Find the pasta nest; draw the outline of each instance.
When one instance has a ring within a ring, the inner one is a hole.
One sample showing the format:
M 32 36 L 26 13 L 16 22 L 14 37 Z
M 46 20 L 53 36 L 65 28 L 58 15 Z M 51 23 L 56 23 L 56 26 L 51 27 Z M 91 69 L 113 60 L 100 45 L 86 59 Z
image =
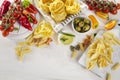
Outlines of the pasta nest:
M 57 22 L 61 21 L 65 19 L 67 15 L 65 8 L 65 5 L 63 1 L 59 0 L 55 0 L 54 2 L 50 4 L 49 8 L 51 13 L 51 17 Z
M 67 15 L 70 15 L 79 13 L 80 9 L 80 7 L 79 3 L 75 0 L 36 0 L 39 2 L 37 2 L 39 7 L 45 12 L 51 15 L 52 18 L 57 22 L 59 22 L 65 19 L 66 19 Z
M 38 0 L 39 7 L 41 7 L 45 12 L 49 13 L 50 12 L 49 8 L 50 4 L 55 0 Z
M 80 10 L 80 5 L 76 2 L 73 0 L 66 0 L 65 4 L 66 8 L 67 15 L 68 14 L 77 14 Z

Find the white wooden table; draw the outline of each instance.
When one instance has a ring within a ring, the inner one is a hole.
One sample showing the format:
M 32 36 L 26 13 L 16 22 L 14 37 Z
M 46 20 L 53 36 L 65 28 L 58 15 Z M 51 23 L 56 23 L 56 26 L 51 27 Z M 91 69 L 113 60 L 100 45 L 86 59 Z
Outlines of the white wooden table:
M 33 52 L 29 54 L 25 55 L 24 61 L 22 62 L 18 61 L 17 57 L 15 53 L 15 49 L 14 49 L 16 45 L 16 42 L 13 41 L 8 39 L 1 36 L 1 32 L 0 35 L 0 80 L 103 80 L 92 73 L 86 70 L 79 65 L 76 60 L 71 59 L 71 53 L 69 49 L 69 46 L 65 46 L 61 44 L 59 45 L 54 42 L 49 46 L 45 48 L 33 48 Z M 72 43 L 74 44 L 82 40 L 85 36 L 84 35 L 86 34 L 79 35 L 75 34 L 72 29 L 71 26 L 71 22 L 69 25 L 64 28 L 64 30 L 67 30 L 71 32 L 76 35 L 76 38 L 74 42 Z M 119 73 L 120 75 L 120 69 L 117 71 L 112 72 L 112 80 L 117 80 L 120 78 Z M 118 15 L 114 16 L 115 17 L 111 16 L 111 18 L 114 18 L 119 19 L 120 17 L 120 13 L 119 11 Z M 85 33 L 88 34 L 92 32 L 90 32 Z

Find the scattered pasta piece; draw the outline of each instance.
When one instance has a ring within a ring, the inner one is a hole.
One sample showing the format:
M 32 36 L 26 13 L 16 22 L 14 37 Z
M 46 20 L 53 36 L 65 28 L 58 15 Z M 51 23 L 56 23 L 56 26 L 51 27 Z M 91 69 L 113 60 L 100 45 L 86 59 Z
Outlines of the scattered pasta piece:
M 111 69 L 114 70 L 118 70 L 116 69 L 120 68 L 120 64 L 118 63 L 117 63 L 114 65 L 113 66 Z
M 74 50 L 72 53 L 72 57 L 74 60 L 77 56 L 77 50 Z
M 32 52 L 31 47 L 30 49 L 30 45 L 29 47 L 27 42 L 19 42 L 16 48 L 15 47 L 16 54 L 18 57 L 20 61 L 22 61 L 24 57 L 25 54 Z
M 84 48 L 83 43 L 79 43 L 79 44 L 81 51 L 84 51 Z
M 111 74 L 109 73 L 107 73 L 107 77 L 106 80 L 111 80 Z

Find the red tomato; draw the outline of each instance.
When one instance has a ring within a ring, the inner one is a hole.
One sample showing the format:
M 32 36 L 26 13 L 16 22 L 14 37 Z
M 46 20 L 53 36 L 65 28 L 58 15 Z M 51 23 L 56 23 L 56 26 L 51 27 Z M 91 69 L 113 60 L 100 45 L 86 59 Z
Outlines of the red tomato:
M 14 0 L 14 2 L 18 2 L 20 0 Z
M 95 9 L 97 11 L 102 11 L 102 7 L 100 6 L 96 6 Z
M 113 15 L 117 14 L 117 10 L 113 10 L 112 9 L 111 14 L 115 14 Z
M 7 29 L 9 32 L 13 32 L 14 30 L 14 26 L 11 26 Z
M 13 14 L 16 19 L 20 16 L 20 14 L 16 12 L 13 13 Z
M 116 9 L 120 9 L 120 3 L 118 3 L 116 7 L 118 8 Z
M 12 10 L 13 8 L 13 6 L 9 6 L 9 10 Z
M 10 19 L 10 22 L 11 24 L 15 24 L 16 20 L 14 19 Z
M 98 8 L 97 11 L 102 11 L 102 8 Z
M 89 5 L 88 6 L 90 10 L 94 10 L 93 6 Z
M 97 4 L 94 0 L 93 3 L 95 7 Z
M 104 9 L 103 11 L 104 13 L 108 13 L 109 11 L 109 9 Z
M 20 0 L 14 0 L 15 3 L 20 3 L 22 1 Z
M 4 29 L 4 28 L 1 24 L 0 26 L 0 31 L 3 31 Z
M 17 5 L 17 10 L 19 11 L 23 10 L 22 9 L 20 5 Z
M 86 4 L 89 5 L 90 3 L 90 1 L 86 1 Z
M 4 17 L 2 20 L 2 23 L 6 23 L 7 21 L 6 17 L 5 19 Z
M 8 30 L 4 30 L 3 32 L 2 30 L 2 34 L 5 38 L 6 37 L 9 35 L 9 31 Z

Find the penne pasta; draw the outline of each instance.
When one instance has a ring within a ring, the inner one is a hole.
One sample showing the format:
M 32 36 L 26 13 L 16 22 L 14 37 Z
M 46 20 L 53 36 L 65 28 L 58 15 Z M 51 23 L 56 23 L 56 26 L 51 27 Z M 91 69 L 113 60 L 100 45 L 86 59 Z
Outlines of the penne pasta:
M 120 64 L 119 63 L 115 63 L 117 64 L 113 65 L 111 69 L 114 70 L 118 70 L 116 69 L 120 68 Z
M 109 73 L 107 73 L 107 77 L 106 80 L 111 80 L 111 74 Z
M 119 45 L 120 41 L 111 33 L 110 32 L 106 32 L 102 35 L 104 36 L 100 38 L 96 38 L 96 39 L 90 46 L 89 50 L 87 52 L 87 60 L 85 61 L 88 61 L 86 66 L 89 70 L 93 69 L 93 66 L 96 66 L 92 64 L 91 65 L 92 61 L 97 60 L 97 64 L 99 68 L 104 68 L 108 66 L 109 64 L 113 64 L 112 57 L 112 52 L 114 51 L 111 45 Z M 118 68 L 119 66 L 119 64 L 117 64 L 111 68 L 113 69 L 111 70 L 114 70 Z

